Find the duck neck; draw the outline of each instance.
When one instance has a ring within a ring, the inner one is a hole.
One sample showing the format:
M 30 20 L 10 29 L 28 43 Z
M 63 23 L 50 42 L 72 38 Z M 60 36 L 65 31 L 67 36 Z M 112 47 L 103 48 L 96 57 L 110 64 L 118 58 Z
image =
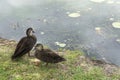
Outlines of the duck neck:
M 44 49 L 43 45 L 41 43 L 40 45 L 40 51 L 43 51 Z
M 41 51 L 45 50 L 44 49 L 43 45 L 41 45 Z
M 27 37 L 32 37 L 29 35 L 27 35 Z
M 33 34 L 31 30 L 27 30 L 26 33 L 27 37 L 33 36 Z

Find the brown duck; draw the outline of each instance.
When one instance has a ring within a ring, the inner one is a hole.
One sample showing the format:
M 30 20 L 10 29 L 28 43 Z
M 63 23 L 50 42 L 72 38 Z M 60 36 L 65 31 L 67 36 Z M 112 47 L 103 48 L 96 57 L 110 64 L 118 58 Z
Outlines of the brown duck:
M 65 61 L 67 60 L 57 54 L 53 51 L 49 49 L 44 49 L 42 43 L 41 45 L 40 43 L 36 45 L 35 48 L 35 57 L 40 60 L 47 63 L 46 65 L 48 65 L 48 63 L 56 63 L 64 61 Z
M 28 36 L 23 37 L 18 43 L 16 47 L 15 51 L 11 58 L 12 58 L 13 61 L 15 59 L 21 57 L 27 53 L 28 53 L 28 56 L 30 56 L 30 52 L 29 54 L 30 51 L 36 43 L 37 39 L 36 39 L 35 35 L 33 35 L 34 32 L 32 28 L 28 28 L 26 31 L 26 35 Z

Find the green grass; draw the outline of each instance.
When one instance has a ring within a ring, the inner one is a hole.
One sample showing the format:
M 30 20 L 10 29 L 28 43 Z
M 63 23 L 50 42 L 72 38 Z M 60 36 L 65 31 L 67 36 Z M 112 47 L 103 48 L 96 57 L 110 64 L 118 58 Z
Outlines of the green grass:
M 117 73 L 110 76 L 107 76 L 104 72 L 103 68 L 98 66 L 94 66 L 87 63 L 84 62 L 86 61 L 83 61 L 79 63 L 79 58 L 77 58 L 84 54 L 83 53 L 79 51 L 67 51 L 64 53 L 64 57 L 68 60 L 65 62 L 64 62 L 56 64 L 50 64 L 47 66 L 46 67 L 42 61 L 39 66 L 35 66 L 34 63 L 29 60 L 34 58 L 29 58 L 26 54 L 24 57 L 17 61 L 11 61 L 11 55 L 12 55 L 14 51 L 14 47 L 4 46 L 0 46 L 0 80 L 120 80 L 120 74 Z M 84 64 L 87 66 L 80 66 L 80 64 Z

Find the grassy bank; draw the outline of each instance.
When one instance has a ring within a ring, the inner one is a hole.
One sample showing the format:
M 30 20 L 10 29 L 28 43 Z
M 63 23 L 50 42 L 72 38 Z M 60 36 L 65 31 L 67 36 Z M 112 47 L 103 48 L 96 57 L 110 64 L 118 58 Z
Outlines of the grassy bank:
M 8 41 L 4 42 L 4 40 L 2 41 L 0 41 L 0 79 L 3 80 L 120 80 L 120 69 L 117 67 L 116 66 L 104 63 L 98 63 L 87 58 L 83 56 L 83 53 L 79 51 L 65 51 L 64 54 L 62 54 L 67 60 L 68 61 L 56 64 L 50 64 L 47 66 L 42 62 L 40 62 L 39 66 L 35 66 L 34 62 L 34 58 L 30 58 L 26 55 L 18 61 L 11 61 L 11 55 L 13 54 L 15 47 L 16 43 L 11 41 L 11 42 Z

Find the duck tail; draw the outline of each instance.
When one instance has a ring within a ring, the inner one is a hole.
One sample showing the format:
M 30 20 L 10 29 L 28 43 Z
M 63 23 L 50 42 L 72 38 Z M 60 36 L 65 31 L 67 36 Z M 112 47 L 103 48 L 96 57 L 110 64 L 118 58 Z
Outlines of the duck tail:
M 62 58 L 62 61 L 66 61 L 66 59 L 64 58 Z
M 66 61 L 66 59 L 62 57 L 59 57 L 61 58 L 58 58 L 58 61 L 62 62 L 60 61 Z

